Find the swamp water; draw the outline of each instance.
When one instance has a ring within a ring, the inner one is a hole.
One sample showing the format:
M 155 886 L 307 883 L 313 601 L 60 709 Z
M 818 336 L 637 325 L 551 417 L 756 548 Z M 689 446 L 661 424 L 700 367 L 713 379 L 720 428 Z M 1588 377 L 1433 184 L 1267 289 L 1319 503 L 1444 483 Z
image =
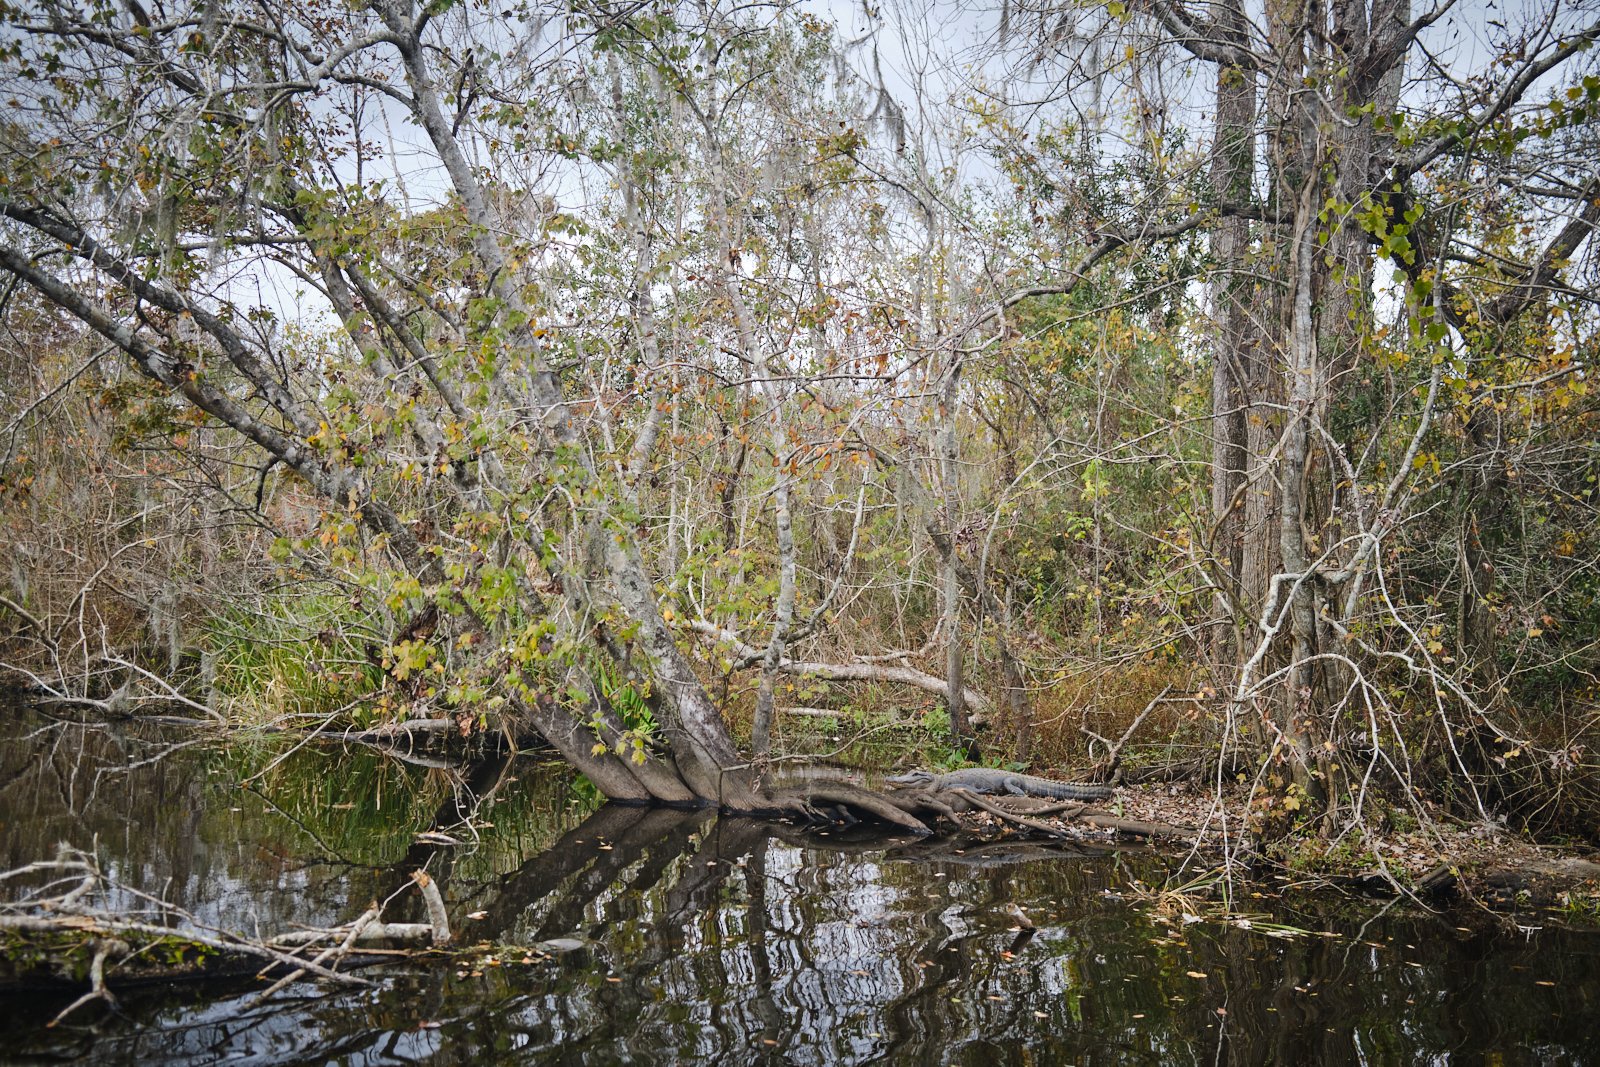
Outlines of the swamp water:
M 594 806 L 562 767 L 528 757 L 462 770 L 275 738 L 214 743 L 176 735 L 55 723 L 9 710 L 0 726 L 0 861 L 6 869 L 53 856 L 59 841 L 94 851 L 114 881 L 165 898 L 206 924 L 267 934 L 346 921 L 405 886 L 408 872 L 423 865 L 441 882 L 460 940 L 494 942 L 495 954 L 463 966 L 410 960 L 363 970 L 376 987 L 353 990 L 300 983 L 259 1004 L 252 977 L 123 988 L 116 1012 L 92 1004 L 51 1030 L 44 1025 L 74 994 L 0 987 L 0 1061 L 27 1063 L 838 1063 L 1021 1064 L 1354 1063 L 1600 1063 L 1600 935 L 1454 913 L 1441 916 L 1318 895 L 1254 901 L 1255 922 L 1165 920 L 1127 896 L 1136 880 L 1158 885 L 1177 860 L 1149 852 L 956 839 L 931 844 L 853 833 L 818 834 L 707 814 Z M 385 917 L 420 920 L 416 893 L 400 891 Z M 1013 902 L 1027 909 L 1039 931 L 1021 938 L 1006 912 Z M 453 847 L 417 838 L 431 830 L 462 840 Z M 1303 936 L 1271 937 L 1273 923 L 1310 931 Z M 527 948 L 552 940 L 567 948 L 547 956 Z

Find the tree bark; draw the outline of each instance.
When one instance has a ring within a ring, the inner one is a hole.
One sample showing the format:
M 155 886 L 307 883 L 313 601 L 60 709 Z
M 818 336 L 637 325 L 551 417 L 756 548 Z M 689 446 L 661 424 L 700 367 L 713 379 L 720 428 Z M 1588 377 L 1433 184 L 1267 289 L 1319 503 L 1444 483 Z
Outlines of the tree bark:
M 1212 388 L 1212 486 L 1214 579 L 1216 586 L 1211 650 L 1217 664 L 1232 664 L 1240 648 L 1240 634 L 1246 615 L 1241 609 L 1243 562 L 1242 515 L 1249 451 L 1247 404 L 1249 382 L 1246 370 L 1258 358 L 1251 353 L 1262 345 L 1253 317 L 1255 284 L 1250 279 L 1250 222 L 1240 214 L 1222 214 L 1212 228 L 1211 247 L 1215 279 L 1211 285 L 1214 325 Z M 1256 158 L 1257 79 L 1254 70 L 1235 65 L 1219 65 L 1216 77 L 1216 113 L 1211 162 L 1212 190 L 1219 203 L 1249 203 L 1253 198 Z M 1229 0 L 1217 10 L 1218 34 L 1236 44 L 1242 43 L 1246 21 L 1236 0 Z

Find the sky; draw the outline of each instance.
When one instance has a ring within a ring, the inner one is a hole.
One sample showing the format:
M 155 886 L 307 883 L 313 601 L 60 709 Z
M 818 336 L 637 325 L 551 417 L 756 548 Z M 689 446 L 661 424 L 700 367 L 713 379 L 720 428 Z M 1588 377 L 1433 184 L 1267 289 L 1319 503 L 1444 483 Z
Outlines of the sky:
M 804 0 L 800 10 L 836 25 L 847 48 L 848 64 L 862 80 L 885 90 L 928 159 L 929 170 L 951 166 L 957 186 L 991 187 L 1001 180 L 988 156 L 956 148 L 947 130 L 963 116 L 959 101 L 977 82 L 1015 102 L 1049 100 L 1046 111 L 1077 114 L 1090 127 L 1101 121 L 1101 149 L 1114 157 L 1124 130 L 1103 115 L 1111 111 L 1111 82 L 1062 82 L 1069 64 L 1053 55 L 1038 59 L 1026 45 L 1038 35 L 1019 16 L 1008 19 L 1011 38 L 1000 48 L 1001 7 L 948 0 L 884 0 L 870 5 L 859 0 Z M 1537 0 L 1461 0 L 1423 37 L 1423 49 L 1447 74 L 1464 82 L 1478 72 L 1501 45 L 1540 10 L 1555 10 L 1555 24 L 1571 28 L 1593 18 L 1594 3 L 1564 1 L 1552 9 Z M 448 185 L 421 133 L 396 104 L 385 102 L 372 105 L 374 129 L 391 148 L 383 159 L 367 164 L 366 177 L 387 177 L 401 201 L 414 211 L 430 208 L 448 197 Z M 290 317 L 324 319 L 328 309 L 297 279 L 267 264 L 233 265 L 238 272 L 228 284 L 255 287 L 258 301 Z M 1211 103 L 1211 72 L 1201 63 L 1174 66 L 1175 74 L 1162 91 L 1177 103 L 1175 121 L 1204 132 Z M 556 173 L 553 194 L 570 208 L 597 196 L 596 190 Z M 1104 55 L 1113 45 L 1067 34 L 1068 41 L 1077 48 Z M 1411 104 L 1421 106 L 1420 90 L 1413 90 Z M 1097 17 L 1099 8 L 1078 8 Z

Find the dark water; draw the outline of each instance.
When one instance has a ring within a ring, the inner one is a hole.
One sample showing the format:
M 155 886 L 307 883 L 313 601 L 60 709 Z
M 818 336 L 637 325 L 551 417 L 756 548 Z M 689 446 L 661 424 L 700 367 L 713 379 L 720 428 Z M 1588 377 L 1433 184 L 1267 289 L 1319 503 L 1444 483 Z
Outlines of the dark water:
M 1125 895 L 1135 879 L 1158 883 L 1174 860 L 1138 853 L 961 840 L 934 846 L 881 837 L 821 836 L 749 821 L 659 810 L 593 808 L 559 767 L 525 758 L 466 771 L 406 763 L 378 754 L 268 740 L 219 746 L 12 716 L 0 733 L 0 861 L 8 868 L 53 854 L 58 841 L 96 850 L 110 876 L 190 910 L 200 922 L 265 932 L 350 919 L 424 865 L 439 878 L 466 941 L 491 941 L 494 955 L 460 966 L 410 962 L 365 970 L 378 986 L 354 991 L 303 983 L 257 1005 L 253 978 L 126 989 L 116 1013 L 94 1005 L 52 1030 L 43 1026 L 72 994 L 0 990 L 0 1059 L 9 1062 L 184 1063 L 1062 1063 L 1600 1063 L 1600 936 L 1540 925 L 1525 931 L 1461 913 L 1442 916 L 1326 898 L 1249 900 L 1254 922 L 1167 920 Z M 1021 941 L 1005 909 L 1021 903 L 1040 929 Z M 549 958 L 526 949 L 554 938 L 578 939 L 583 947 Z M 452 848 L 414 841 L 423 830 L 443 830 L 465 842 Z M 416 919 L 415 894 L 402 893 L 386 915 Z M 1313 933 L 1270 937 L 1270 922 Z

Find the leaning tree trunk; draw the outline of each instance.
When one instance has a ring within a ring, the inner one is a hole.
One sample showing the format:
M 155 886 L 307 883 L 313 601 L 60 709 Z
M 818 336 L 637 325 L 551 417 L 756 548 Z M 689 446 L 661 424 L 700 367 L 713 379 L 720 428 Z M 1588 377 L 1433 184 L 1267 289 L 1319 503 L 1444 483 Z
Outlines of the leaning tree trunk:
M 603 584 L 636 631 L 635 646 L 642 654 L 643 668 L 661 699 L 665 713 L 664 732 L 671 747 L 670 764 L 698 800 L 737 810 L 759 810 L 772 805 L 753 788 L 750 770 L 738 753 L 719 710 L 679 647 L 661 614 L 649 572 L 631 536 L 596 521 L 591 556 L 599 561 Z M 516 314 L 507 321 L 509 335 L 533 362 L 532 386 L 552 437 L 578 467 L 577 474 L 594 486 L 599 480 L 593 461 L 570 416 L 556 376 L 542 359 L 542 343 L 533 330 L 534 317 L 524 303 L 495 236 L 497 232 L 475 175 L 442 114 L 417 35 L 417 24 L 391 4 L 384 8 L 385 21 L 399 37 L 409 83 L 417 101 L 418 118 L 436 148 L 474 228 L 474 249 L 496 296 Z M 596 494 L 603 505 L 604 491 Z

